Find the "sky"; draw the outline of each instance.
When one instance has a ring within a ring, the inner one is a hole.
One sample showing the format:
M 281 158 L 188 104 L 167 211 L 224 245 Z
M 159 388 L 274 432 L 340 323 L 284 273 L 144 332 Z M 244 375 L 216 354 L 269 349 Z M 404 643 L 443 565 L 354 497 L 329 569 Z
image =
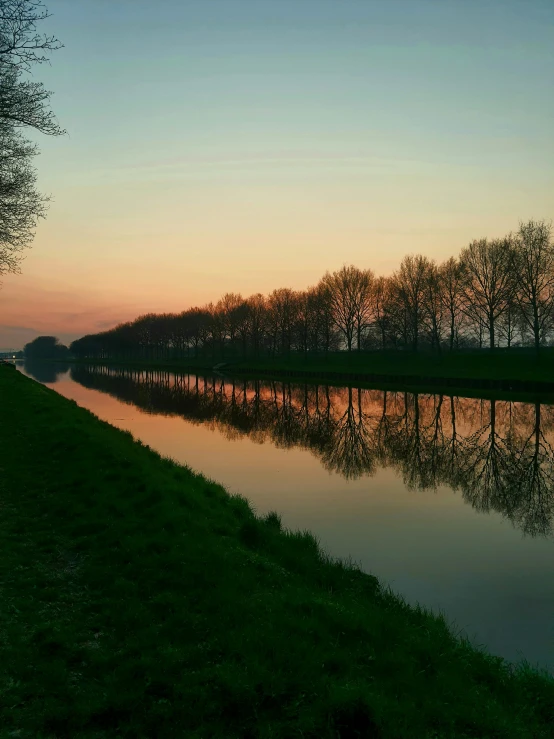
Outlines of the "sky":
M 517 228 L 521 219 L 554 219 L 554 2 L 543 0 L 157 0 L 45 0 L 51 16 L 38 30 L 57 36 L 65 47 L 52 55 L 52 64 L 35 67 L 34 76 L 53 92 L 52 107 L 67 135 L 55 139 L 32 133 L 42 152 L 37 161 L 39 189 L 52 197 L 47 219 L 39 222 L 33 246 L 22 264 L 22 275 L 4 275 L 0 292 L 0 349 L 16 349 L 41 334 L 57 335 L 64 343 L 149 312 L 178 311 L 219 299 L 225 292 L 268 293 L 277 287 L 306 288 L 345 263 L 390 275 L 407 253 L 422 253 L 438 261 L 457 253 L 474 238 L 501 236 Z

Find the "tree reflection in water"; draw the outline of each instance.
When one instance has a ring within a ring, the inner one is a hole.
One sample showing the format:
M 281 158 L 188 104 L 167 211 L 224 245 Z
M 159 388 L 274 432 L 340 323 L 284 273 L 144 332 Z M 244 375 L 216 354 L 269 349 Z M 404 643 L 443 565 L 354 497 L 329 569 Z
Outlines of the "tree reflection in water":
M 101 390 L 151 413 L 181 416 L 191 422 L 206 424 L 232 439 L 246 436 L 258 443 L 270 442 L 280 448 L 303 447 L 317 456 L 326 469 L 351 480 L 374 474 L 378 466 L 391 467 L 399 471 L 407 488 L 429 490 L 444 484 L 462 493 L 464 499 L 481 512 L 498 511 L 529 536 L 547 536 L 551 534 L 554 515 L 554 452 L 552 444 L 554 408 L 548 405 L 391 391 L 345 388 L 253 380 L 229 380 L 221 377 L 178 374 L 160 371 L 145 371 L 81 366 L 71 367 L 71 378 L 86 387 Z
M 43 360 L 33 360 L 25 359 L 23 366 L 25 373 L 42 383 L 56 383 L 61 375 L 67 373 L 70 368 L 70 364 L 63 362 L 46 362 Z

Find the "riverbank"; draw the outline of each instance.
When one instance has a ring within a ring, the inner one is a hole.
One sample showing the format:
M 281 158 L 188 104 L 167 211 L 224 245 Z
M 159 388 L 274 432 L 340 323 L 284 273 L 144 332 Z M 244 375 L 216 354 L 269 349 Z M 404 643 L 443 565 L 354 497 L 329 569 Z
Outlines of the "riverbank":
M 175 360 L 101 360 L 75 360 L 83 363 L 133 366 L 148 368 L 218 371 L 226 374 L 279 379 L 286 378 L 309 379 L 316 382 L 338 384 L 356 383 L 389 388 L 419 388 L 427 390 L 480 390 L 504 392 L 554 394 L 554 348 L 544 348 L 539 359 L 528 349 L 497 350 L 493 353 L 486 351 L 444 352 L 440 355 L 427 352 L 414 353 L 397 351 L 381 352 L 337 352 L 324 356 L 297 355 L 262 359 L 249 358 L 239 359 L 195 358 Z
M 228 495 L 220 486 L 169 461 L 72 403 L 7 367 L 0 367 L 0 521 L 2 606 L 0 613 L 0 736 L 41 737 L 310 737 L 480 737 L 554 737 L 554 680 L 521 666 L 513 668 L 455 638 L 441 619 L 405 605 L 370 576 L 324 557 L 311 535 L 280 531 L 277 515 L 257 520 L 245 500 Z
M 554 392 L 554 352 L 547 348 L 539 360 L 527 350 L 513 350 L 506 350 L 471 352 L 437 353 L 388 352 L 334 353 L 326 357 L 311 357 L 293 356 L 253 362 L 246 360 L 229 363 L 228 370 L 235 372 L 252 372 L 282 376 L 311 376 L 328 381 L 342 381 L 386 384 L 405 387 L 475 389 L 521 392 Z

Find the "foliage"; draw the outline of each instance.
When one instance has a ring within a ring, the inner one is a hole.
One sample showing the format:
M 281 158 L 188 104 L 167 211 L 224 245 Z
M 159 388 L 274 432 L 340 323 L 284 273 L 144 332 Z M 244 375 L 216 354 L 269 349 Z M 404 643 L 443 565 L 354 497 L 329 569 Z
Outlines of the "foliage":
M 67 359 L 69 355 L 69 349 L 64 345 L 60 344 L 56 337 L 48 336 L 39 336 L 31 342 L 26 344 L 23 351 L 25 359 L 35 360 L 50 359 Z
M 40 195 L 36 188 L 36 173 L 31 163 L 37 151 L 36 147 L 28 142 L 18 133 L 0 124 L 0 275 L 7 273 L 19 273 L 22 256 L 21 252 L 30 244 L 38 218 L 44 217 L 47 199 Z
M 21 130 L 31 128 L 48 135 L 59 135 L 63 133 L 49 107 L 51 93 L 45 89 L 42 83 L 23 78 L 24 74 L 31 73 L 33 66 L 49 60 L 45 53 L 61 48 L 59 42 L 54 37 L 40 36 L 36 31 L 36 24 L 48 17 L 47 11 L 39 0 L 0 0 L 0 275 L 11 272 L 19 272 L 23 251 L 32 242 L 37 221 L 45 216 L 48 197 L 43 196 L 36 190 L 36 173 L 31 161 L 38 153 L 38 148 L 23 137 Z

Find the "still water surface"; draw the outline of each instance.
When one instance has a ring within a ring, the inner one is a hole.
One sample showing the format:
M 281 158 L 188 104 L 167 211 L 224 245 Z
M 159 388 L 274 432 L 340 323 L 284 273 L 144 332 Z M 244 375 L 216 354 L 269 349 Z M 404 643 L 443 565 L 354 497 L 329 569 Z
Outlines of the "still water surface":
M 80 366 L 70 367 L 19 365 L 19 370 L 48 385 L 114 425 L 127 430 L 159 452 L 189 466 L 248 498 L 257 513 L 279 512 L 286 527 L 312 530 L 328 553 L 356 561 L 409 601 L 443 612 L 456 631 L 462 631 L 474 642 L 514 662 L 522 659 L 554 671 L 554 405 L 276 382 L 231 380 L 220 377 Z

